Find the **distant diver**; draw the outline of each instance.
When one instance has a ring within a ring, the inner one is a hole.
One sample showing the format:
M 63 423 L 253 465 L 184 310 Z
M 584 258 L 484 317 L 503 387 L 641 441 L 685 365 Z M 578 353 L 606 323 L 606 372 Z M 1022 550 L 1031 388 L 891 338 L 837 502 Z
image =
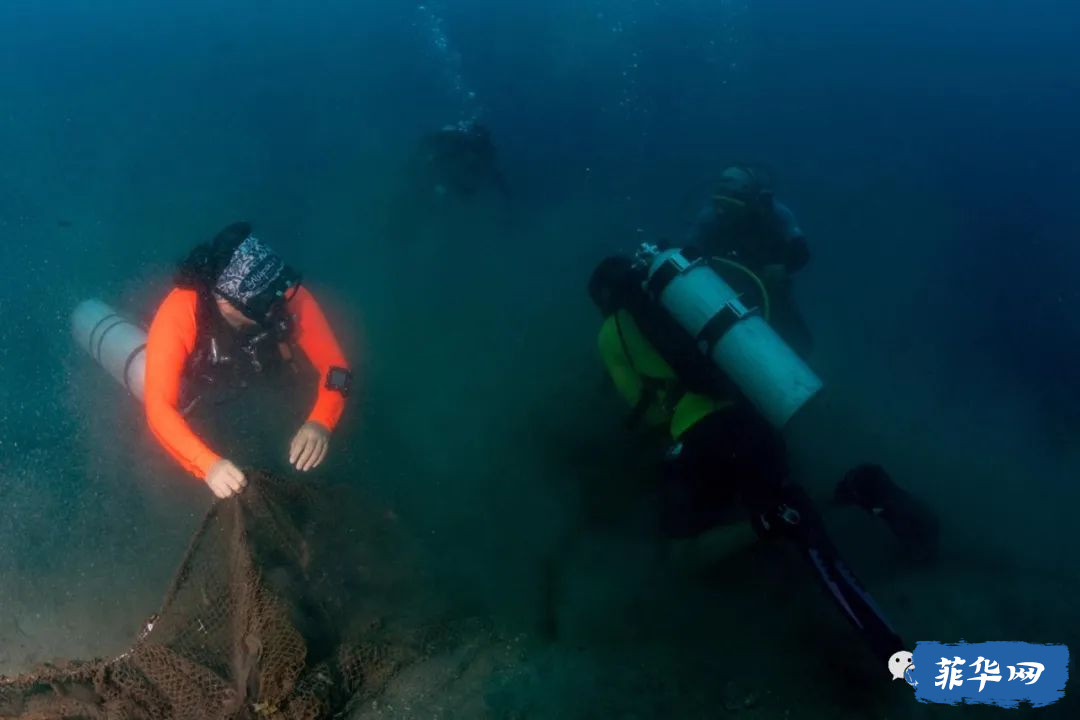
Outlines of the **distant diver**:
M 385 229 L 387 236 L 395 243 L 407 245 L 433 238 L 436 246 L 449 243 L 461 232 L 497 234 L 504 231 L 509 221 L 511 198 L 491 133 L 487 127 L 475 120 L 446 126 L 420 138 L 404 167 L 402 179 L 389 199 Z
M 742 506 L 758 536 L 790 540 L 800 549 L 836 605 L 866 639 L 872 651 L 885 659 L 905 645 L 837 552 L 809 495 L 790 478 L 786 445 L 779 429 L 820 389 L 820 381 L 769 324 L 775 304 L 768 281 L 758 272 L 778 256 L 750 246 L 736 261 L 730 253 L 712 259 L 695 247 L 663 249 L 645 244 L 634 257 L 619 255 L 603 259 L 590 278 L 588 292 L 604 318 L 599 335 L 599 350 L 612 382 L 632 409 L 626 424 L 637 432 L 668 438 L 659 487 L 659 524 L 665 538 L 692 538 L 731 520 L 732 507 Z M 936 541 L 936 523 L 926 507 L 912 501 L 876 466 L 863 466 L 848 474 L 836 499 L 875 509 L 899 532 L 933 532 L 927 543 Z M 783 264 L 785 271 L 802 265 L 807 254 L 804 247 Z M 705 235 L 711 252 L 722 250 L 714 235 Z
M 236 222 L 221 230 L 211 242 L 198 245 L 179 266 L 174 287 L 159 308 L 149 330 L 146 349 L 145 404 L 148 424 L 163 447 L 187 470 L 205 481 L 217 497 L 225 498 L 243 489 L 247 480 L 236 463 L 217 454 L 190 428 L 185 415 L 204 393 L 216 388 L 243 388 L 252 377 L 296 370 L 297 347 L 306 356 L 319 375 L 314 407 L 289 444 L 289 461 L 297 470 L 308 471 L 320 465 L 328 453 L 330 435 L 342 415 L 352 376 L 337 339 L 312 293 L 301 285 L 301 276 L 253 234 L 249 223 Z
M 506 183 L 499 165 L 497 154 L 489 129 L 476 120 L 446 126 L 438 131 L 425 135 L 420 141 L 412 161 L 411 174 L 416 187 L 437 196 L 459 200 L 468 200 L 485 193 L 494 193 L 501 196 L 507 193 Z
M 810 251 L 804 234 L 793 212 L 775 198 L 770 178 L 764 170 L 750 165 L 732 165 L 722 171 L 715 190 L 699 214 L 686 244 L 699 248 L 710 257 L 723 257 L 751 269 L 768 289 L 772 306 L 771 322 L 799 354 L 808 358 L 813 346 L 812 334 L 792 298 L 793 275 L 806 266 L 810 258 Z

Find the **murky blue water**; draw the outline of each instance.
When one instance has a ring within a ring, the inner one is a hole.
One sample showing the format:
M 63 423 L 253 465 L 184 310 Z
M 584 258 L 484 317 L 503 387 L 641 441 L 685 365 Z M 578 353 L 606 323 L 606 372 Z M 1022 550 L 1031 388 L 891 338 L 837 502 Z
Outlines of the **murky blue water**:
M 168 289 L 173 263 L 228 222 L 244 217 L 299 270 L 322 302 L 365 380 L 316 481 L 354 484 L 414 539 L 408 557 L 437 579 L 425 604 L 449 629 L 445 661 L 404 675 L 380 712 L 387 716 L 591 717 L 717 717 L 722 709 L 755 718 L 937 716 L 885 681 L 795 557 L 764 547 L 727 556 L 706 546 L 663 564 L 645 530 L 653 455 L 634 446 L 594 350 L 598 318 L 584 287 L 600 258 L 650 239 L 682 239 L 725 163 L 766 165 L 806 232 L 813 257 L 794 290 L 817 340 L 812 362 L 829 389 L 813 425 L 790 434 L 795 471 L 823 506 L 843 470 L 874 459 L 941 513 L 944 553 L 936 567 L 909 567 L 884 529 L 853 511 L 827 508 L 825 521 L 878 600 L 912 640 L 1075 642 L 1076 538 L 1071 531 L 1080 453 L 1077 207 L 1072 197 L 1080 175 L 1077 9 L 1055 0 L 933 3 L 652 0 L 563 2 L 288 3 L 277 0 L 217 3 L 196 0 L 169 10 L 134 2 L 9 3 L 0 9 L 0 449 L 0 667 L 6 673 L 51 657 L 100 655 L 122 647 L 155 603 L 210 495 L 159 451 L 134 404 L 71 342 L 67 321 L 76 302 L 95 295 L 145 322 Z M 423 134 L 471 120 L 490 128 L 506 190 L 461 205 L 441 202 L 409 172 Z M 269 433 L 250 456 L 283 452 L 288 440 Z M 1070 717 L 1075 688 L 1040 717 Z M 538 630 L 554 616 L 561 631 L 553 643 Z

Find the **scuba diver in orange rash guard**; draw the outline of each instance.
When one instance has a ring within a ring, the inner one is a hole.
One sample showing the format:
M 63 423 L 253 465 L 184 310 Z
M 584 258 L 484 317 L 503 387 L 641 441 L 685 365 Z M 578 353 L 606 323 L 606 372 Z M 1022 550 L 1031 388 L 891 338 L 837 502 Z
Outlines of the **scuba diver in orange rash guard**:
M 245 377 L 279 371 L 293 364 L 295 346 L 301 349 L 320 376 L 315 406 L 290 443 L 289 461 L 297 470 L 306 471 L 319 466 L 327 454 L 330 434 L 340 419 L 351 384 L 351 373 L 335 336 L 313 295 L 300 284 L 300 275 L 251 233 L 251 224 L 239 222 L 222 229 L 211 243 L 198 245 L 180 265 L 173 289 L 158 309 L 148 334 L 145 397 L 148 425 L 161 444 L 185 469 L 204 480 L 220 499 L 241 491 L 247 482 L 238 465 L 214 452 L 190 427 L 184 416 L 198 400 L 198 390 L 229 381 L 243 383 Z

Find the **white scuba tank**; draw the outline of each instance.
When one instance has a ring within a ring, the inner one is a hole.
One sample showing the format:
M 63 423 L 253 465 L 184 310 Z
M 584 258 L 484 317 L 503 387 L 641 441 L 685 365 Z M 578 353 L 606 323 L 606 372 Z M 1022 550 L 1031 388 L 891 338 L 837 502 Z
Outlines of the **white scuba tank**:
M 749 309 L 740 301 L 737 293 L 704 260 L 690 261 L 677 249 L 661 251 L 644 245 L 638 256 L 648 263 L 647 290 L 684 330 L 694 338 L 700 351 L 711 359 L 734 383 L 771 424 L 779 429 L 822 388 L 822 381 L 755 310 Z
M 82 347 L 111 375 L 126 388 L 142 403 L 144 397 L 147 332 L 143 328 L 114 311 L 111 307 L 99 300 L 89 299 L 80 303 L 71 314 L 72 332 L 77 343 Z

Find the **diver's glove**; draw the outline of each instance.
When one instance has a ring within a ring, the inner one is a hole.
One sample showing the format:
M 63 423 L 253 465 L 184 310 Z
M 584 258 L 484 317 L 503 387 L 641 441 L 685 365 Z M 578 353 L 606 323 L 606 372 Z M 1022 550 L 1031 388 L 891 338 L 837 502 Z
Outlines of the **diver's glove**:
M 862 464 L 850 470 L 838 484 L 834 494 L 834 501 L 841 505 L 855 505 L 884 520 L 903 545 L 916 559 L 929 560 L 937 554 L 939 535 L 939 524 L 935 513 L 927 504 L 896 484 L 879 464 Z

